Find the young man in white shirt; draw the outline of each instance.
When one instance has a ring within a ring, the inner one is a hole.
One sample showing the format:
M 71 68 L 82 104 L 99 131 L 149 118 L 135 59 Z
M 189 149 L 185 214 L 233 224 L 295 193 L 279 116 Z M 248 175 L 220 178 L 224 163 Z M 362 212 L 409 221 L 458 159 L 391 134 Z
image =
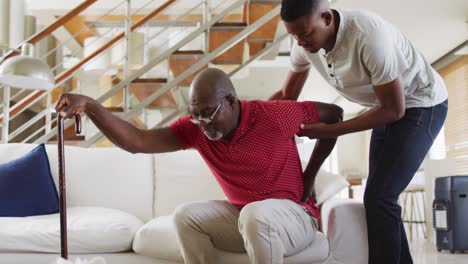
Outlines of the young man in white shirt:
M 317 138 L 331 138 L 355 132 L 373 129 L 370 147 L 369 174 L 364 199 L 367 219 L 369 246 L 369 263 L 376 264 L 413 263 L 401 217 L 401 209 L 397 202 L 398 197 L 409 183 L 418 169 L 445 121 L 448 106 L 446 86 L 438 74 L 400 31 L 379 16 L 368 12 L 337 10 L 331 9 L 327 0 L 282 0 L 281 17 L 288 31 L 296 40 L 291 51 L 291 69 L 283 88 L 272 96 L 272 100 L 284 99 L 296 101 L 307 79 L 310 67 L 315 67 L 323 78 L 343 96 L 349 100 L 370 108 L 367 112 L 341 123 L 304 125 L 304 129 Z

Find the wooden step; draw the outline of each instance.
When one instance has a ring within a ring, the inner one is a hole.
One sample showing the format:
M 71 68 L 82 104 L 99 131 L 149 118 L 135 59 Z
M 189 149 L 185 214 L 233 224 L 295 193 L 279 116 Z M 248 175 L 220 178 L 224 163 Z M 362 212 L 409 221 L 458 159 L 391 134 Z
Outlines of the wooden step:
M 247 37 L 247 41 L 249 46 L 250 56 L 254 56 L 265 47 L 266 47 L 266 43 L 270 42 L 274 40 L 275 35 L 278 25 L 280 22 L 280 17 L 281 16 L 277 15 L 253 32 Z M 257 0 L 255 1 L 251 1 L 249 5 L 244 5 L 243 17 L 243 21 L 250 24 L 254 23 L 273 9 L 277 7 L 280 3 L 277 1 L 267 1 Z
M 243 22 L 221 22 L 213 25 L 210 29 L 209 47 L 210 53 L 225 43 L 229 41 L 247 26 L 247 24 Z M 243 62 L 244 46 L 246 40 L 244 38 L 235 45 L 214 59 L 211 63 L 218 64 L 239 64 Z
M 144 78 L 146 79 L 140 78 L 142 79 L 135 79 L 130 86 L 131 91 L 139 101 L 143 101 L 145 99 L 149 96 L 158 91 L 163 85 L 167 83 L 167 79 L 163 78 Z M 155 100 L 146 107 L 152 109 L 169 108 L 177 108 L 177 103 L 176 98 L 172 90 L 165 93 L 160 97 Z
M 77 142 L 86 140 L 84 135 L 76 135 L 75 124 L 74 124 L 64 129 L 64 141 L 67 142 Z M 57 143 L 57 136 L 53 136 L 48 142 L 48 143 L 53 144 Z M 57 122 L 53 120 L 52 125 L 52 130 L 57 130 L 56 125 L 57 127 Z M 55 119 L 56 115 L 56 113 L 53 113 L 52 116 L 53 119 Z
M 199 50 L 182 50 L 174 52 L 171 56 L 175 56 L 188 55 L 203 55 L 204 53 L 203 51 Z
M 85 136 L 79 135 L 75 135 L 71 136 L 67 135 L 64 135 L 64 141 L 83 141 L 85 140 Z M 56 143 L 57 141 L 57 137 L 55 136 L 49 140 L 49 143 Z
M 223 71 L 228 74 L 229 74 L 240 66 L 240 64 L 216 64 L 218 65 L 214 65 L 211 67 L 219 69 Z M 246 70 L 245 68 L 244 70 Z
M 81 44 L 81 46 L 84 46 L 84 40 L 89 37 L 96 36 L 95 32 L 93 30 L 95 29 L 93 25 L 88 23 L 85 21 L 85 17 L 79 15 L 74 17 L 66 23 L 65 22 L 64 27 L 77 41 L 77 42 Z
M 193 65 L 200 60 L 200 58 L 204 56 L 204 52 L 200 50 L 188 50 L 184 51 L 177 51 L 172 54 L 169 59 L 169 66 L 175 79 L 178 76 Z M 193 79 L 199 72 L 208 67 L 206 64 L 202 68 L 179 83 L 179 86 L 190 86 Z
M 167 78 L 137 78 L 131 83 L 136 84 L 160 84 L 160 85 L 168 83 L 167 82 Z
M 251 41 L 247 40 L 247 41 L 249 48 L 249 53 L 250 57 L 252 57 L 256 55 L 267 46 L 267 42 L 265 41 Z
M 64 130 L 64 139 L 66 140 L 70 139 L 71 140 L 75 139 L 79 140 L 80 138 L 80 137 L 76 135 L 75 123 Z M 57 125 L 57 121 L 56 116 L 57 118 L 57 113 L 52 113 L 51 115 L 52 121 L 51 126 L 52 130 L 56 130 Z M 56 140 L 56 137 L 55 137 L 50 140 Z M 83 138 L 85 137 L 83 136 L 82 136 Z
M 115 78 L 112 76 L 108 75 L 104 75 L 99 78 L 99 87 L 98 89 L 99 93 L 97 94 L 105 94 L 109 91 L 116 85 L 122 81 L 119 77 Z M 124 89 L 121 89 L 114 94 L 103 102 L 101 103 L 105 107 L 110 107 L 110 108 L 118 106 L 122 106 L 124 102 Z
M 135 126 L 141 129 L 147 129 L 147 127 L 145 123 L 137 116 L 132 116 L 128 121 Z
M 247 23 L 245 22 L 217 22 L 212 26 L 210 30 L 219 30 L 223 31 L 229 29 L 233 29 L 231 30 L 238 31 L 240 28 L 241 30 L 247 26 Z
M 124 111 L 123 107 L 104 107 L 109 111 L 115 113 L 123 113 Z
M 115 147 L 115 146 L 107 137 L 103 137 L 103 138 L 99 140 L 99 141 L 94 144 L 95 147 Z

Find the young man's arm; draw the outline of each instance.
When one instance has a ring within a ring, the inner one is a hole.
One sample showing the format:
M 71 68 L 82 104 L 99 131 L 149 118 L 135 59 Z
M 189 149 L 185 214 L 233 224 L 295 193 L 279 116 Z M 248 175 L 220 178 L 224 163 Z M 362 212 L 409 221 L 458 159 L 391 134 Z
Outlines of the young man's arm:
M 315 196 L 314 191 L 314 184 L 316 176 L 320 168 L 325 160 L 329 155 L 332 151 L 336 143 L 337 137 L 333 138 L 329 138 L 317 139 L 312 153 L 307 166 L 304 171 L 303 175 L 304 183 L 304 194 L 301 201 L 305 202 L 309 196 Z M 337 105 L 314 102 L 317 108 L 319 115 L 319 122 L 329 124 L 337 123 L 342 121 L 343 117 L 343 109 Z M 308 134 L 308 131 L 303 131 L 298 135 L 302 136 L 306 136 L 312 139 L 316 138 Z
M 311 65 L 309 60 L 304 53 L 304 50 L 298 46 L 297 42 L 295 41 L 291 49 L 290 60 L 291 64 L 291 68 L 289 71 L 288 76 L 282 88 L 271 96 L 268 100 L 288 100 L 297 101 L 299 96 L 308 77 Z
M 183 146 L 169 128 L 154 129 L 146 130 L 140 129 L 114 115 L 93 99 L 86 96 L 74 94 L 63 94 L 56 105 L 56 110 L 63 117 L 68 118 L 73 116 L 82 112 L 86 113 L 93 122 L 114 144 L 123 149 L 132 153 L 158 153 L 175 151 L 183 149 Z
M 358 116 L 341 123 L 328 125 L 321 123 L 304 125 L 304 128 L 312 138 L 335 138 L 342 135 L 366 130 L 383 126 L 390 123 L 395 122 L 402 118 L 405 112 L 405 101 L 403 88 L 401 84 L 400 77 L 390 83 L 374 87 L 374 89 L 376 96 L 379 101 L 379 105 L 372 108 Z
M 366 35 L 366 39 L 363 44 L 361 60 L 364 65 L 368 69 L 369 79 L 372 85 L 378 104 L 366 112 L 354 118 L 339 124 L 325 125 L 327 124 L 314 124 L 306 125 L 305 129 L 309 130 L 309 134 L 317 138 L 333 138 L 342 135 L 366 130 L 381 126 L 398 121 L 404 116 L 406 107 L 405 90 L 405 86 L 402 78 L 402 74 L 411 67 L 405 56 L 405 55 L 388 32 L 385 27 L 377 27 Z
M 287 78 L 281 90 L 278 91 L 271 96 L 268 100 L 291 100 L 296 101 L 298 98 L 309 75 L 309 69 L 301 72 L 297 72 L 290 70 Z

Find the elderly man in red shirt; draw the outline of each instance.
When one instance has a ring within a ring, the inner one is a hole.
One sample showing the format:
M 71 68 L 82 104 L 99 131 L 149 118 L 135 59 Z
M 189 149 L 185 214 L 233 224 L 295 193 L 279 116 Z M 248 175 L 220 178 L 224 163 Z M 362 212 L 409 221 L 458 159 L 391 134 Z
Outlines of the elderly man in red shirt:
M 223 71 L 215 69 L 207 69 L 197 75 L 191 85 L 189 97 L 189 108 L 191 115 L 180 118 L 167 127 L 147 130 L 139 129 L 113 115 L 93 99 L 85 96 L 70 94 L 63 94 L 55 108 L 62 116 L 69 117 L 80 112 L 85 112 L 96 125 L 115 145 L 134 153 L 159 153 L 194 148 L 202 155 L 227 197 L 228 201 L 207 201 L 184 204 L 177 208 L 174 219 L 179 243 L 185 263 L 214 263 L 214 248 L 234 252 L 247 252 L 252 263 L 283 263 L 283 257 L 299 253 L 313 242 L 318 228 L 319 213 L 313 197 L 313 183 L 318 170 L 335 145 L 336 139 L 321 139 L 317 141 L 308 165 L 303 173 L 294 137 L 298 134 L 308 136 L 301 129 L 301 124 L 341 122 L 343 110 L 335 105 L 314 102 L 270 101 L 238 101 L 232 82 Z

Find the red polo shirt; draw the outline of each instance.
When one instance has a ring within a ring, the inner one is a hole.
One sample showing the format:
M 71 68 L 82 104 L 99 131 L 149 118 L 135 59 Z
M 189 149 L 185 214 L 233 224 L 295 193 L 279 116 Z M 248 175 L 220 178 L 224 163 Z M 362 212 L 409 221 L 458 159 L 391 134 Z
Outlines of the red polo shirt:
M 240 123 L 231 141 L 220 140 L 212 141 L 205 136 L 199 127 L 189 121 L 189 116 L 178 119 L 169 126 L 185 149 L 194 148 L 199 152 L 210 168 L 230 202 L 240 209 L 248 203 L 272 198 L 277 199 L 288 199 L 305 206 L 318 220 L 319 213 L 314 200 L 308 199 L 305 204 L 300 202 L 304 191 L 301 164 L 294 136 L 299 132 L 301 124 L 318 122 L 318 111 L 314 103 L 310 102 L 276 101 L 269 102 L 259 101 L 241 101 L 241 118 Z

